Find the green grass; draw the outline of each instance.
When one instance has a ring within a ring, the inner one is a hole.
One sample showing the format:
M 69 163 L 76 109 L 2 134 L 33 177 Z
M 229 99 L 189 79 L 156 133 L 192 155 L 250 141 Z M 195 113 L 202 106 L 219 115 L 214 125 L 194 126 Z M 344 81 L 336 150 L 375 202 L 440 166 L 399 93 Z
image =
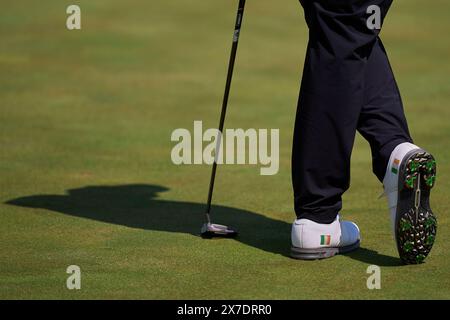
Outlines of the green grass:
M 280 171 L 278 175 L 261 177 L 257 166 L 220 166 L 214 198 L 216 221 L 236 225 L 243 232 L 238 240 L 206 241 L 195 236 L 201 224 L 210 171 L 209 166 L 174 166 L 170 159 L 170 134 L 177 127 L 191 128 L 194 120 L 203 120 L 205 127 L 214 127 L 218 119 L 237 1 L 162 1 L 77 0 L 82 10 L 82 31 L 68 31 L 65 27 L 65 10 L 71 1 L 29 1 L 2 2 L 0 20 L 0 298 L 91 298 L 294 299 L 325 298 L 376 299 L 450 299 L 449 193 L 450 189 L 449 103 L 450 99 L 450 43 L 444 34 L 450 27 L 448 0 L 435 0 L 431 7 L 418 0 L 396 0 L 382 32 L 402 93 L 410 127 L 416 142 L 431 151 L 438 160 L 438 183 L 431 200 L 439 221 L 437 242 L 425 265 L 400 266 L 390 229 L 385 201 L 376 199 L 383 189 L 371 172 L 371 156 L 367 143 L 358 136 L 352 159 L 352 188 L 345 194 L 343 216 L 357 222 L 362 230 L 362 249 L 353 254 L 322 261 L 305 262 L 288 259 L 291 223 L 294 218 L 290 177 L 290 158 L 293 124 L 307 33 L 298 1 L 279 2 L 266 0 L 248 1 L 227 121 L 229 128 L 280 128 Z M 74 263 L 82 269 L 82 290 L 70 291 L 65 288 L 66 268 Z M 366 288 L 366 268 L 372 264 L 380 265 L 382 273 L 382 289 L 371 291 Z

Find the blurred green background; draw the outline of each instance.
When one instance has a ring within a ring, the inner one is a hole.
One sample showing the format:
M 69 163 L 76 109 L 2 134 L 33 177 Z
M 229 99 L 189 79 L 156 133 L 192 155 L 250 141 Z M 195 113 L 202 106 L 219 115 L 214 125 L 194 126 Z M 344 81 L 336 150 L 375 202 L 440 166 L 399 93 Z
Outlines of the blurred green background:
M 204 120 L 204 127 L 215 127 L 218 120 L 236 11 L 237 1 L 163 0 L 30 1 L 2 1 L 0 18 L 0 298 L 100 299 L 107 298 L 188 299 L 384 299 L 450 299 L 450 245 L 446 238 L 449 232 L 450 150 L 449 145 L 450 123 L 450 42 L 448 38 L 450 1 L 434 0 L 431 4 L 416 0 L 395 0 L 385 24 L 382 35 L 401 89 L 410 128 L 416 143 L 434 154 L 438 162 L 438 183 L 431 200 L 439 222 L 437 242 L 425 265 L 401 266 L 390 230 L 385 199 L 377 200 L 383 189 L 371 172 L 371 158 L 368 144 L 358 136 L 352 159 L 352 187 L 345 195 L 343 216 L 358 223 L 362 232 L 362 249 L 353 254 L 322 261 L 306 262 L 289 259 L 290 223 L 294 220 L 290 174 L 292 132 L 307 36 L 302 10 L 297 1 L 248 0 L 226 125 L 230 128 L 280 128 L 280 172 L 274 176 L 260 176 L 258 166 L 223 166 L 219 168 L 214 198 L 216 221 L 234 225 L 243 232 L 238 240 L 205 241 L 196 236 L 202 223 L 210 170 L 207 165 L 175 166 L 170 159 L 172 131 L 177 128 L 192 128 L 193 120 Z M 68 31 L 66 27 L 66 7 L 71 4 L 80 5 L 82 15 L 82 30 Z M 73 264 L 80 265 L 82 274 L 82 290 L 66 290 L 66 267 Z M 381 266 L 382 290 L 368 290 L 366 268 L 373 264 Z

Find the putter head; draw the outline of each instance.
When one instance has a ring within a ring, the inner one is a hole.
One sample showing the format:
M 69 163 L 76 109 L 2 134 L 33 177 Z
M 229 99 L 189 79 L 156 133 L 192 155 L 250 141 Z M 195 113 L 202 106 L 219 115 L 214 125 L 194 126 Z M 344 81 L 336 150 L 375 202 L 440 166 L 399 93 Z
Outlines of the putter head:
M 234 229 L 230 227 L 222 225 L 214 224 L 210 223 L 206 223 L 202 226 L 201 230 L 201 234 L 202 238 L 210 239 L 216 237 L 229 238 L 233 238 L 237 236 L 238 232 Z

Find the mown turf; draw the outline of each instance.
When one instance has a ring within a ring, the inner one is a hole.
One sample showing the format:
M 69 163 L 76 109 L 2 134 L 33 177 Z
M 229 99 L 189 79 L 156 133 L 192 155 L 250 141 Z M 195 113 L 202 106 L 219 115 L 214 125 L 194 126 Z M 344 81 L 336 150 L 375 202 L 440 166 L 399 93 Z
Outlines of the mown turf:
M 370 152 L 367 143 L 358 136 L 352 160 L 352 187 L 345 196 L 343 217 L 357 221 L 362 231 L 362 248 L 356 253 L 323 261 L 303 262 L 288 258 L 291 223 L 293 219 L 290 173 L 290 156 L 292 130 L 307 34 L 299 4 L 295 1 L 248 1 L 227 122 L 230 128 L 280 128 L 280 171 L 278 175 L 261 177 L 257 166 L 223 166 L 219 168 L 215 197 L 214 220 L 234 225 L 242 231 L 239 240 L 206 241 L 196 236 L 201 226 L 210 170 L 208 166 L 174 166 L 170 159 L 170 134 L 176 127 L 192 128 L 193 120 L 203 120 L 206 128 L 217 124 L 237 1 L 163 0 L 142 1 L 78 0 L 82 10 L 82 31 L 65 30 L 65 10 L 71 1 L 49 1 L 10 1 L 1 5 L 0 24 L 0 298 L 155 298 L 291 299 L 316 298 L 378 299 L 383 298 L 450 298 L 449 192 L 450 188 L 449 107 L 450 42 L 445 36 L 450 27 L 448 0 L 436 0 L 429 6 L 418 0 L 395 0 L 383 31 L 383 37 L 400 85 L 411 130 L 417 143 L 434 154 L 438 162 L 438 182 L 431 202 L 439 221 L 437 242 L 425 265 L 401 267 L 390 231 L 385 201 L 376 199 L 383 189 L 371 172 Z M 74 263 L 82 269 L 82 290 L 70 291 L 65 288 L 66 268 Z M 367 266 L 380 265 L 382 274 L 382 289 L 371 291 L 366 288 Z

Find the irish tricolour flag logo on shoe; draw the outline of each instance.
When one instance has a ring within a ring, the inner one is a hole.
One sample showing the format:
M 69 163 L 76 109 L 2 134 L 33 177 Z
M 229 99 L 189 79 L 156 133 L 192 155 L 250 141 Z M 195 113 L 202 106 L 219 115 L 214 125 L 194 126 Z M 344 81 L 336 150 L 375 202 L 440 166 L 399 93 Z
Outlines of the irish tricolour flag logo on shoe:
M 391 173 L 398 174 L 399 169 L 400 161 L 399 159 L 394 159 L 391 171 L 393 172 Z
M 329 235 L 321 235 L 321 240 L 320 244 L 323 245 L 330 245 L 331 241 L 331 236 Z

